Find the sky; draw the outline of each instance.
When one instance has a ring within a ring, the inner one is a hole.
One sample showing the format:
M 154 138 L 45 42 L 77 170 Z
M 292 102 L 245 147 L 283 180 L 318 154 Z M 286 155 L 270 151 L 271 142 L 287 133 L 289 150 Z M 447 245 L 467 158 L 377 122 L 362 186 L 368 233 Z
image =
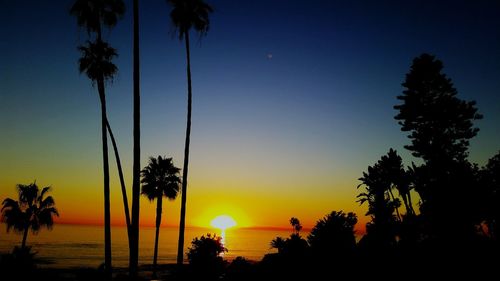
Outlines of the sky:
M 284 1 L 249 1 L 209 0 L 214 9 L 208 34 L 201 38 L 192 32 L 191 51 L 193 88 L 193 115 L 187 213 L 187 225 L 207 227 L 214 216 L 225 214 L 232 216 L 240 227 L 288 227 L 289 217 L 298 217 L 306 228 L 333 210 L 354 211 L 359 217 L 358 229 L 366 222 L 366 207 L 356 203 L 358 177 L 391 148 L 396 149 L 407 165 L 416 160 L 402 147 L 410 142 L 395 120 L 397 99 L 413 58 L 425 52 L 435 55 L 444 63 L 444 71 L 453 81 L 461 99 L 475 100 L 484 119 L 475 123 L 481 131 L 470 143 L 470 160 L 481 166 L 500 149 L 500 94 L 500 1 Z M 0 1 L 0 199 L 16 196 L 15 184 L 36 182 L 40 186 L 50 186 L 61 216 L 57 222 L 101 224 L 103 220 L 102 163 L 99 99 L 87 76 L 78 73 L 77 61 L 80 55 L 76 47 L 84 43 L 88 36 L 68 13 L 72 1 Z M 176 166 L 182 167 L 186 120 L 187 94 L 184 44 L 175 35 L 169 19 L 170 7 L 162 0 L 149 0 L 140 2 L 141 118 L 141 168 L 146 165 L 149 156 L 171 156 Z M 120 55 L 115 61 L 119 72 L 106 89 L 109 120 L 118 143 L 130 198 L 132 157 L 132 4 L 128 0 L 126 13 L 114 29 L 105 31 L 104 36 Z M 124 224 L 122 201 L 114 157 L 110 146 L 112 224 Z M 163 225 L 179 225 L 180 198 L 163 204 Z M 141 198 L 141 225 L 154 225 L 155 205 Z

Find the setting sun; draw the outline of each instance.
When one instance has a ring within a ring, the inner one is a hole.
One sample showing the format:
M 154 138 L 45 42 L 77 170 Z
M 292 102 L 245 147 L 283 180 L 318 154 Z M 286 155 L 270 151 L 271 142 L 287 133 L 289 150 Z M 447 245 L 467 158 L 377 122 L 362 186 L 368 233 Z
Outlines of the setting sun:
M 213 219 L 210 224 L 214 227 L 219 229 L 223 230 L 223 231 L 236 225 L 236 224 L 235 220 L 231 217 L 227 215 L 220 215 Z

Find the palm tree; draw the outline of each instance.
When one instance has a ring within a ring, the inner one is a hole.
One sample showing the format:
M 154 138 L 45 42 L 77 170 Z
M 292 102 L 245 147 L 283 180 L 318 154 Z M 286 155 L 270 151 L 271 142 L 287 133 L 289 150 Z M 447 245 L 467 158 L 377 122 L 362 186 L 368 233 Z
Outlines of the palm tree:
M 131 278 L 136 278 L 138 270 L 139 240 L 139 234 L 140 186 L 140 86 L 139 63 L 139 23 L 138 0 L 134 0 L 133 3 L 133 105 L 133 166 L 132 173 L 133 177 L 132 192 L 132 205 L 131 238 L 129 241 L 129 274 Z
M 7 231 L 9 231 L 12 227 L 15 231 L 23 233 L 21 248 L 25 248 L 29 229 L 31 229 L 33 234 L 37 234 L 41 227 L 45 227 L 51 229 L 54 223 L 53 220 L 53 216 L 59 216 L 57 209 L 55 207 L 55 202 L 52 196 L 43 197 L 50 191 L 50 187 L 45 187 L 40 191 L 35 181 L 34 183 L 26 185 L 20 184 L 17 185 L 19 200 L 17 201 L 10 198 L 5 199 L 2 203 L 1 213 L 2 211 L 1 221 L 7 223 Z
M 103 155 L 104 201 L 105 247 L 105 265 L 107 276 L 111 278 L 111 238 L 110 205 L 109 168 L 107 138 L 107 127 L 112 136 L 111 130 L 107 120 L 105 94 L 105 81 L 110 80 L 117 71 L 116 67 L 110 60 L 117 55 L 115 50 L 102 40 L 102 26 L 113 27 L 124 13 L 125 6 L 122 0 L 76 0 L 69 12 L 76 17 L 79 26 L 86 28 L 88 34 L 95 33 L 97 37 L 94 42 L 87 41 L 87 46 L 80 46 L 79 49 L 83 55 L 79 62 L 79 66 L 80 72 L 85 72 L 93 84 L 97 81 L 99 96 L 101 103 L 101 126 Z M 121 180 L 125 214 L 126 218 L 129 217 L 128 212 L 128 206 L 124 181 Z M 112 138 L 116 156 L 117 154 L 117 148 L 113 136 Z M 127 228 L 130 238 L 130 223 L 127 219 Z
M 122 169 L 120 157 L 116 141 L 110 125 L 108 119 L 107 122 L 107 129 L 109 133 L 112 143 L 114 151 L 117 168 L 121 187 L 122 194 L 122 198 L 124 206 L 125 219 L 127 228 L 127 233 L 129 241 L 130 241 L 130 215 L 127 196 L 125 183 Z
M 184 39 L 185 43 L 187 64 L 188 99 L 187 120 L 185 146 L 182 183 L 181 200 L 181 207 L 177 261 L 178 266 L 183 263 L 184 236 L 185 226 L 186 205 L 187 195 L 188 171 L 190 138 L 191 126 L 192 92 L 191 79 L 190 51 L 189 36 L 189 31 L 193 28 L 202 36 L 208 32 L 209 26 L 209 15 L 213 10 L 210 6 L 201 0 L 168 0 L 172 8 L 170 17 L 178 35 L 179 41 Z
M 374 166 L 368 166 L 367 172 L 363 172 L 363 177 L 359 178 L 362 183 L 358 187 L 365 185 L 365 192 L 360 193 L 357 197 L 360 204 L 368 203 L 368 212 L 365 214 L 372 216 L 372 222 L 367 224 L 367 234 L 372 235 L 385 245 L 392 245 L 395 241 L 395 225 L 402 221 L 398 211 L 401 201 L 393 195 L 392 190 L 394 183 L 395 174 L 399 173 L 401 165 L 397 158 L 397 154 L 391 149 L 387 156 L 383 156 Z M 396 212 L 396 216 L 392 215 Z
M 86 46 L 79 46 L 82 56 L 79 60 L 79 71 L 86 74 L 93 84 L 97 82 L 98 91 L 101 104 L 101 124 L 102 138 L 103 160 L 104 184 L 104 199 L 105 221 L 105 266 L 109 276 L 111 273 L 111 239 L 110 216 L 110 199 L 109 176 L 108 150 L 107 141 L 107 123 L 106 108 L 105 85 L 105 81 L 113 78 L 117 71 L 117 67 L 112 63 L 112 59 L 117 56 L 116 50 L 103 41 L 98 39 L 94 42 L 87 41 Z
M 302 228 L 302 226 L 298 218 L 294 217 L 292 217 L 289 222 L 290 222 L 290 223 L 294 230 L 297 235 L 298 235 L 300 231 Z
M 147 166 L 141 171 L 142 177 L 141 181 L 142 185 L 142 194 L 146 196 L 151 201 L 157 200 L 156 219 L 156 227 L 155 240 L 153 264 L 153 278 L 156 278 L 156 272 L 158 249 L 159 231 L 161 223 L 162 211 L 162 198 L 165 197 L 170 200 L 175 200 L 179 191 L 181 180 L 179 176 L 180 169 L 174 166 L 171 158 L 167 158 L 159 156 L 156 158 L 150 157 L 148 166 Z
M 125 11 L 125 6 L 122 0 L 76 0 L 70 10 L 70 14 L 76 17 L 78 25 L 85 28 L 89 34 L 96 33 L 98 39 L 102 39 L 102 25 L 110 28 L 115 26 L 119 18 L 121 18 Z

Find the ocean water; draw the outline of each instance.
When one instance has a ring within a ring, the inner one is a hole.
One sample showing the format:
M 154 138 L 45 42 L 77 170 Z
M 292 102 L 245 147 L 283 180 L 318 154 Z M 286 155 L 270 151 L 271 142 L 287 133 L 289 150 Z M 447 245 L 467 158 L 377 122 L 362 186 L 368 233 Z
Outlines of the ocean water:
M 27 245 L 37 252 L 37 257 L 49 262 L 43 267 L 98 267 L 104 260 L 104 248 L 103 244 L 104 234 L 102 226 L 75 225 L 55 225 L 51 231 L 43 229 L 36 235 L 28 233 Z M 270 241 L 277 236 L 288 237 L 291 231 L 252 229 L 241 229 L 235 228 L 226 230 L 223 236 L 224 245 L 229 250 L 224 255 L 224 259 L 231 260 L 240 255 L 251 260 L 260 260 L 265 254 L 277 252 L 270 248 Z M 162 264 L 169 263 L 175 263 L 177 250 L 178 228 L 162 227 L 160 232 L 158 262 Z M 113 258 L 112 262 L 114 267 L 128 267 L 128 242 L 125 227 L 112 227 L 112 252 Z M 152 264 L 155 228 L 151 227 L 142 227 L 140 231 L 140 243 L 139 264 Z M 0 253 L 10 252 L 15 245 L 20 245 L 23 235 L 12 232 L 6 233 L 3 223 L 0 232 Z M 196 228 L 186 228 L 185 237 L 185 253 L 191 245 L 191 241 L 196 237 L 210 233 L 223 234 L 212 229 Z

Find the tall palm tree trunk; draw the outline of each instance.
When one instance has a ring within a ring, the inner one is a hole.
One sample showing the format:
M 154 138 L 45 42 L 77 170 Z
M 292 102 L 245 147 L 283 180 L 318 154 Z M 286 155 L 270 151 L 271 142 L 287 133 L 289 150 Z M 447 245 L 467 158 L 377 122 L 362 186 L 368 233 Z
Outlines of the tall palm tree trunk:
M 21 248 L 23 248 L 24 249 L 26 245 L 26 242 L 29 229 L 29 225 L 28 224 L 24 230 L 22 242 Z
M 186 209 L 187 192 L 188 176 L 189 152 L 190 142 L 191 122 L 192 100 L 191 74 L 190 63 L 189 33 L 190 32 L 185 32 L 185 41 L 186 49 L 187 65 L 188 99 L 187 122 L 186 130 L 185 149 L 184 155 L 183 176 L 182 180 L 181 201 L 181 209 L 179 231 L 178 249 L 177 258 L 177 264 L 182 266 L 183 262 L 184 242 L 185 223 Z
M 107 277 L 111 278 L 112 267 L 111 252 L 111 238 L 110 215 L 110 197 L 109 174 L 108 147 L 107 142 L 107 125 L 105 91 L 104 84 L 104 80 L 102 76 L 98 81 L 98 90 L 101 103 L 102 140 L 103 158 L 104 189 L 104 207 L 105 241 L 104 245 L 105 247 L 105 272 Z
M 138 4 L 138 0 L 134 0 L 133 3 L 133 99 L 134 103 L 133 108 L 133 163 L 132 208 L 132 213 L 131 224 L 132 228 L 131 235 L 132 239 L 129 243 L 130 252 L 129 263 L 129 268 L 130 278 L 137 278 L 139 245 L 139 231 L 140 177 L 140 90 L 139 86 L 140 81 L 139 68 L 139 25 Z
M 157 205 L 156 224 L 155 243 L 153 265 L 153 278 L 156 278 L 157 260 L 158 252 L 159 232 L 161 223 L 162 211 L 162 197 L 164 196 L 159 196 L 157 200 Z
M 127 195 L 125 183 L 120 158 L 116 141 L 108 120 L 107 119 L 106 123 L 108 131 L 109 132 L 113 147 L 115 155 L 116 162 L 119 175 L 119 180 L 120 180 L 123 202 L 124 206 L 124 210 L 126 222 L 128 239 L 130 240 L 130 215 Z

